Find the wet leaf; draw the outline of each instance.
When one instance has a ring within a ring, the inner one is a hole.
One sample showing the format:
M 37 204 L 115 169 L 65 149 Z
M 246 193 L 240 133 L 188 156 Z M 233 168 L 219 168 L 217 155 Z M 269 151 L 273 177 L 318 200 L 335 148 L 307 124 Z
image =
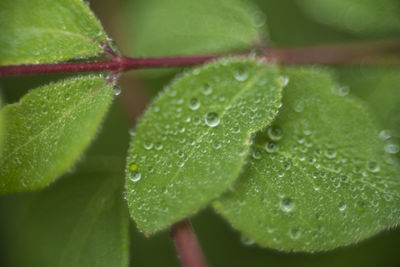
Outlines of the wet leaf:
M 126 171 L 126 182 L 127 198 L 131 214 L 140 229 L 149 233 L 162 229 L 179 220 L 196 212 L 229 188 L 236 179 L 248 153 L 251 134 L 268 125 L 276 115 L 279 107 L 283 79 L 279 79 L 276 67 L 269 66 L 264 63 L 248 59 L 231 59 L 215 62 L 193 70 L 174 81 L 154 102 L 140 121 L 136 135 L 132 141 L 129 152 Z
M 113 86 L 106 83 L 105 77 L 97 76 L 83 76 L 81 77 L 63 81 L 37 88 L 23 97 L 19 103 L 7 105 L 2 111 L 7 127 L 4 134 L 5 141 L 2 156 L 0 160 L 0 193 L 7 193 L 38 189 L 46 186 L 70 168 L 88 145 L 95 134 L 99 125 L 113 98 Z
M 385 152 L 383 142 L 378 136 L 378 127 L 366 106 L 358 100 L 345 96 L 347 91 L 335 86 L 326 74 L 305 70 L 292 70 L 287 73 L 290 81 L 283 93 L 283 106 L 275 122 L 266 130 L 259 133 L 252 148 L 252 156 L 233 191 L 228 193 L 215 203 L 215 208 L 244 235 L 263 246 L 288 251 L 316 251 L 327 250 L 357 242 L 387 228 L 394 226 L 400 222 L 400 169 L 393 162 L 392 156 Z
M 100 23 L 82 0 L 61 0 L 57 1 L 49 0 L 0 0 L 0 65 L 31 63 L 47 63 L 67 60 L 75 58 L 81 58 L 95 56 L 102 53 L 103 49 L 100 45 L 101 42 L 106 42 L 106 35 Z
M 400 3 L 396 0 L 383 0 L 379 1 L 371 0 L 365 0 L 361 1 L 357 0 L 297 0 L 298 5 L 303 8 L 304 11 L 321 23 L 331 25 L 354 33 L 363 35 L 367 34 L 380 35 L 387 35 L 398 36 L 400 29 Z
M 3 249 L 8 253 L 2 258 L 8 262 L 7 266 L 34 267 L 72 266 L 77 267 L 83 266 L 104 267 L 112 266 L 121 267 L 128 266 L 129 258 L 129 218 L 125 202 L 122 197 L 122 173 L 102 172 L 82 172 L 69 176 L 43 191 L 4 197 L 2 199 L 2 211 L 8 214 L 4 221 L 2 238 L 7 240 L 7 246 Z

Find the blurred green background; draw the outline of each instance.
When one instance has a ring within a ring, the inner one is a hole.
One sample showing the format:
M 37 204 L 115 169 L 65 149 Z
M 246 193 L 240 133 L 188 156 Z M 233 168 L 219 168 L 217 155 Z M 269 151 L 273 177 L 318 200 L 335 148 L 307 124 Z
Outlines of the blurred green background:
M 400 229 L 392 229 L 355 245 L 324 253 L 308 254 L 298 253 L 288 254 L 244 244 L 239 234 L 209 208 L 194 217 L 192 222 L 206 256 L 211 266 L 298 266 L 400 266 Z M 97 168 L 95 161 L 104 158 L 111 158 L 117 163 L 112 165 L 113 171 L 122 172 L 129 141 L 129 130 L 133 128 L 137 119 L 150 101 L 174 76 L 179 70 L 130 72 L 123 75 L 120 80 L 122 94 L 116 98 L 95 141 L 73 170 L 60 180 L 67 179 L 79 170 Z M 265 17 L 261 16 L 263 27 L 268 28 L 268 35 L 260 37 L 269 44 L 286 47 L 381 39 L 399 36 L 399 32 L 386 32 L 380 35 L 375 32 L 358 34 L 353 31 L 320 22 L 304 12 L 304 8 L 298 5 L 299 1 L 289 0 L 253 0 L 254 4 L 260 7 Z M 115 1 L 99 0 L 90 0 L 90 7 L 100 19 L 109 35 L 115 40 L 123 54 L 133 56 L 138 53 L 134 45 L 145 46 L 145 42 L 137 42 L 135 31 L 141 24 L 134 19 L 138 17 L 138 12 L 146 12 L 146 5 L 161 5 L 163 0 L 152 0 L 142 4 L 148 0 L 119 0 Z M 130 258 L 131 266 L 179 266 L 174 247 L 167 231 L 148 238 L 138 232 L 131 220 L 131 231 Z M 14 236 L 22 235 L 26 231 L 35 231 L 37 228 L 15 228 L 15 215 L 18 211 L 17 199 L 28 194 L 0 197 L 0 205 L 2 217 L 0 221 L 0 266 L 18 267 L 15 258 L 24 256 L 29 247 L 23 247 L 23 243 L 13 240 Z M 0 89 L 5 103 L 14 103 L 29 90 L 48 82 L 62 79 L 71 75 L 37 75 L 28 77 L 0 78 Z M 363 66 L 356 66 L 345 70 L 337 69 L 338 77 L 343 77 L 343 81 L 354 86 L 369 86 L 352 81 L 351 76 L 366 72 Z M 394 106 L 400 106 L 400 87 L 399 75 L 392 74 L 393 78 L 389 85 L 398 89 Z M 239 43 L 230 50 L 242 49 L 246 46 Z M 163 24 L 166 17 L 161 17 L 154 24 Z M 159 42 L 160 49 L 172 53 L 168 47 L 161 48 L 164 44 Z M 362 98 L 364 93 L 361 89 L 356 89 Z M 165 33 L 174 39 L 173 31 Z M 399 73 L 399 68 L 394 68 L 393 73 Z M 31 266 L 27 257 L 26 266 Z M 141 39 L 146 33 L 140 32 Z M 375 79 L 380 79 L 379 71 Z M 159 50 L 155 55 L 163 54 Z M 151 36 L 154 32 L 146 32 Z M 44 217 L 42 223 L 47 224 Z M 35 240 L 29 240 L 33 245 Z

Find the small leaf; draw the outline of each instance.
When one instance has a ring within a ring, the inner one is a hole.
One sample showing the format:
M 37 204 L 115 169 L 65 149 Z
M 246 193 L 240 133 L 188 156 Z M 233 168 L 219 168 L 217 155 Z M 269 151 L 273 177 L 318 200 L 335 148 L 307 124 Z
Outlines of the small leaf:
M 355 99 L 344 96 L 343 92 L 334 87 L 329 77 L 316 71 L 292 70 L 287 73 L 291 83 L 283 91 L 283 107 L 272 126 L 258 134 L 255 143 L 252 147 L 252 155 L 233 192 L 227 194 L 215 203 L 215 208 L 237 229 L 261 245 L 287 251 L 321 251 L 357 242 L 384 229 L 398 224 L 400 219 L 400 169 L 393 162 L 393 158 L 384 151 L 384 145 L 377 133 L 378 128 L 365 106 Z
M 231 0 L 204 0 L 200 1 L 172 0 L 155 1 L 151 0 L 129 1 L 126 17 L 129 21 L 133 47 L 135 56 L 162 56 L 182 54 L 205 53 L 225 52 L 231 50 L 244 49 L 249 48 L 260 41 L 260 30 L 265 22 L 265 16 L 254 6 L 249 1 Z
M 387 35 L 398 36 L 400 29 L 400 4 L 398 0 L 382 0 L 378 1 L 374 0 L 322 0 L 297 0 L 297 2 L 304 11 L 321 23 L 331 25 L 360 35 L 369 35 L 373 34 L 378 35 Z
M 278 112 L 282 86 L 275 67 L 251 60 L 230 59 L 212 63 L 187 73 L 177 80 L 159 96 L 140 121 L 136 135 L 131 142 L 126 171 L 127 175 L 126 186 L 129 207 L 132 216 L 141 230 L 150 233 L 160 230 L 181 219 L 194 213 L 229 188 L 238 176 L 249 149 L 250 135 L 269 124 Z
M 83 76 L 83 77 L 67 80 L 37 88 L 23 97 L 19 103 L 8 105 L 3 110 L 6 127 L 4 137 L 5 141 L 2 156 L 0 160 L 0 193 L 7 193 L 38 189 L 46 186 L 70 168 L 87 146 L 95 134 L 98 127 L 113 98 L 113 92 L 112 85 L 106 83 L 105 78 L 98 76 Z
M 3 236 L 7 243 L 5 259 L 9 262 L 7 266 L 34 267 L 66 266 L 83 267 L 91 266 L 104 267 L 114 266 L 119 267 L 128 266 L 129 258 L 129 219 L 126 205 L 122 197 L 123 184 L 120 178 L 122 174 L 99 172 L 92 173 L 80 172 L 59 182 L 46 190 L 25 195 L 7 196 L 2 199 L 3 212 L 8 215 L 3 226 L 7 234 Z
M 106 35 L 101 25 L 94 15 L 82 0 L 32 0 L 28 1 L 22 0 L 0 0 L 0 65 L 30 63 L 47 63 L 67 60 L 75 58 L 81 58 L 95 56 L 101 53 L 103 49 L 99 43 L 106 42 Z

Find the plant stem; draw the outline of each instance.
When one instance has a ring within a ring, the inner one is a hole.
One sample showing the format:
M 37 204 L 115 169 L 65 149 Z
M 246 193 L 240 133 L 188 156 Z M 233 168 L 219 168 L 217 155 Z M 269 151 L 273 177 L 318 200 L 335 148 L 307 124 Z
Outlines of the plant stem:
M 171 228 L 171 235 L 174 241 L 182 266 L 183 267 L 206 267 L 207 264 L 195 234 L 189 221 L 187 219 L 174 224 Z
M 399 64 L 400 60 L 400 39 L 375 42 L 312 46 L 306 47 L 285 48 L 269 47 L 261 47 L 261 54 L 258 58 L 264 58 L 277 63 L 293 65 L 300 64 L 314 64 L 337 65 L 360 64 Z M 197 56 L 175 57 L 151 58 L 112 57 L 110 61 L 92 62 L 59 63 L 47 64 L 17 65 L 0 66 L 0 77 L 4 76 L 55 73 L 85 72 L 100 71 L 106 71 L 123 72 L 134 69 L 156 68 L 177 67 L 190 66 L 199 64 L 221 57 L 214 55 L 209 56 Z M 241 56 L 247 56 L 242 54 Z

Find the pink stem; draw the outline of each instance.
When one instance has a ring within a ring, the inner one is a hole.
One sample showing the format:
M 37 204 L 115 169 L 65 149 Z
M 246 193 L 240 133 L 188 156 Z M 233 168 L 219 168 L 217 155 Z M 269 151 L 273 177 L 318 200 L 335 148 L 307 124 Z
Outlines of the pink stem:
M 190 222 L 186 219 L 177 223 L 172 226 L 171 231 L 171 235 L 174 241 L 182 266 L 183 267 L 206 267 L 207 264 L 195 234 L 191 226 Z

